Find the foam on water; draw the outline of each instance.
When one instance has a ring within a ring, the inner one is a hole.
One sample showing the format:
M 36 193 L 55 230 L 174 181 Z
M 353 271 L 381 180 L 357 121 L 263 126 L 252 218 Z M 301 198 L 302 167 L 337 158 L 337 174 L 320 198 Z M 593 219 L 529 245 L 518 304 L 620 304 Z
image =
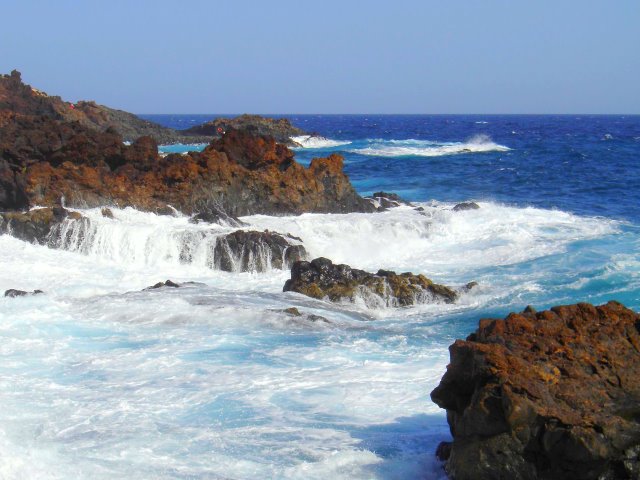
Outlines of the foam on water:
M 624 235 L 624 224 L 600 218 L 582 217 L 563 212 L 480 202 L 480 210 L 453 213 L 451 204 L 423 203 L 423 213 L 404 206 L 383 213 L 338 215 L 308 214 L 296 217 L 245 216 L 249 229 L 267 229 L 300 236 L 312 257 L 323 256 L 369 270 L 384 268 L 422 272 L 443 283 L 457 284 L 476 279 L 481 285 L 454 305 L 431 305 L 374 312 L 361 305 L 336 305 L 281 291 L 289 272 L 274 269 L 263 273 L 228 273 L 210 269 L 205 261 L 181 262 L 179 251 L 203 232 L 213 237 L 233 230 L 228 227 L 189 223 L 186 217 L 158 216 L 129 209 L 112 209 L 115 219 L 103 218 L 99 209 L 81 211 L 91 221 L 91 232 L 63 233 L 65 251 L 34 245 L 0 235 L 0 288 L 43 289 L 46 295 L 0 299 L 0 466 L 2 478 L 197 478 L 370 479 L 439 478 L 443 473 L 433 456 L 436 444 L 449 436 L 444 413 L 429 400 L 429 392 L 437 385 L 448 361 L 447 348 L 454 338 L 468 332 L 472 323 L 446 320 L 492 308 L 492 303 L 519 305 L 532 291 L 553 299 L 570 277 L 575 289 L 637 269 L 638 254 L 611 252 L 603 239 Z M 177 289 L 140 290 L 164 279 L 201 282 Z M 324 317 L 326 321 L 285 315 L 281 310 L 290 307 Z M 589 248 L 574 252 L 576 242 L 593 242 Z
M 411 156 L 430 157 L 468 153 L 476 153 L 496 151 L 501 152 L 509 151 L 511 149 L 503 145 L 496 144 L 486 135 L 477 135 L 464 142 L 439 142 L 409 139 L 410 140 L 371 140 L 365 147 L 348 150 L 353 153 L 370 156 L 395 157 Z
M 291 140 L 300 146 L 294 147 L 294 151 L 296 148 L 313 149 L 321 149 L 347 145 L 351 143 L 350 141 L 342 141 L 329 139 L 321 136 L 313 135 L 305 135 L 301 136 L 297 136 L 291 137 Z

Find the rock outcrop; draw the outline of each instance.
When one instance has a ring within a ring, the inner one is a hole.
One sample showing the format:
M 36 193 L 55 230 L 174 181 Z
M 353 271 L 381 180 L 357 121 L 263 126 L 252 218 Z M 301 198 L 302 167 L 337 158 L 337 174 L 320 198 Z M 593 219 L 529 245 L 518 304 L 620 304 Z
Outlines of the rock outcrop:
M 298 261 L 307 258 L 306 250 L 302 245 L 294 244 L 288 239 L 277 233 L 267 231 L 261 232 L 240 230 L 217 238 L 213 254 L 214 263 L 213 268 L 231 272 L 261 272 L 273 269 L 286 269 Z
M 477 203 L 473 202 L 464 202 L 457 204 L 453 207 L 453 211 L 457 211 L 455 212 L 462 211 L 473 210 L 480 209 L 480 207 Z
M 13 289 L 9 289 L 4 292 L 4 297 L 14 298 L 17 297 L 26 296 L 30 296 L 42 294 L 45 293 L 41 290 L 35 290 L 31 292 L 21 290 Z
M 225 132 L 231 130 L 241 130 L 257 136 L 268 136 L 272 137 L 279 143 L 286 144 L 290 146 L 295 146 L 290 137 L 304 135 L 307 133 L 292 125 L 288 119 L 282 118 L 278 119 L 268 118 L 257 115 L 251 115 L 246 114 L 233 118 L 219 118 L 180 132 L 184 135 L 195 135 L 215 137 L 221 136 L 221 132 Z
M 337 265 L 332 263 L 328 258 L 319 257 L 310 262 L 300 261 L 293 264 L 291 271 L 291 278 L 287 281 L 282 291 L 294 291 L 314 298 L 321 299 L 327 298 L 333 302 L 362 300 L 369 306 L 407 306 L 420 303 L 437 302 L 453 303 L 457 298 L 459 293 L 448 287 L 434 283 L 423 275 L 417 275 L 410 273 L 397 274 L 390 271 L 380 270 L 375 274 L 352 268 L 345 264 Z
M 520 314 L 512 313 L 504 319 L 485 319 L 480 321 L 479 328 L 465 340 L 457 340 L 450 348 L 451 362 L 439 385 L 431 394 L 433 401 L 446 410 L 454 444 L 439 449 L 441 455 L 449 457 L 445 467 L 451 478 L 459 480 L 508 479 L 640 479 L 640 315 L 615 302 L 596 307 L 586 303 L 557 307 L 537 313 L 529 307 Z
M 20 72 L 14 70 L 8 75 L 0 75 L 0 111 L 6 111 L 25 116 L 44 116 L 51 119 L 69 122 L 76 122 L 86 128 L 100 132 L 111 130 L 117 131 L 126 141 L 133 141 L 144 136 L 150 136 L 157 142 L 162 144 L 188 142 L 199 142 L 206 143 L 211 140 L 211 136 L 191 136 L 187 137 L 180 131 L 173 130 L 140 118 L 133 114 L 123 111 L 110 108 L 91 101 L 80 101 L 74 104 L 63 100 L 58 96 L 50 96 L 43 92 L 23 83 Z
M 79 221 L 88 222 L 88 220 L 78 213 L 69 211 L 60 207 L 53 208 L 42 208 L 36 209 L 26 212 L 14 212 L 0 213 L 0 234 L 9 234 L 24 241 L 57 247 L 60 241 L 60 237 L 61 233 L 60 228 L 64 221 Z
M 29 116 L 10 114 L 0 128 L 0 210 L 24 208 L 28 205 L 57 206 L 63 201 L 70 207 L 96 207 L 105 205 L 129 206 L 148 211 L 163 211 L 170 205 L 187 214 L 203 212 L 213 208 L 220 209 L 228 216 L 239 216 L 256 213 L 271 214 L 297 214 L 305 212 L 342 213 L 357 211 L 374 211 L 373 207 L 356 193 L 343 171 L 343 160 L 338 154 L 322 159 L 314 159 L 308 169 L 295 162 L 293 152 L 270 137 L 257 137 L 243 131 L 229 131 L 221 138 L 213 141 L 203 152 L 159 157 L 154 139 L 141 137 L 130 145 L 123 144 L 121 136 L 113 130 L 98 132 L 76 123 L 57 120 L 44 116 Z

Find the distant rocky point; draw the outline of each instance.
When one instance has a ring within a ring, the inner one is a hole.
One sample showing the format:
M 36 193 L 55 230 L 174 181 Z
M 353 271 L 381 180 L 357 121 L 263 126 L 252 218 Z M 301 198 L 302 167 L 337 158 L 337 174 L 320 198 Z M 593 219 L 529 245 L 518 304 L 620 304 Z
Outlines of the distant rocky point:
M 283 143 L 295 147 L 295 143 L 290 138 L 296 136 L 306 135 L 306 132 L 292 125 L 288 119 L 283 118 L 277 119 L 267 118 L 257 115 L 244 114 L 234 118 L 220 118 L 205 123 L 201 125 L 195 126 L 181 132 L 185 135 L 216 136 L 220 136 L 220 133 L 231 129 L 236 130 L 243 130 L 249 133 L 260 136 L 271 136 L 279 143 Z
M 0 75 L 0 111 L 11 112 L 15 114 L 42 116 L 69 122 L 78 122 L 84 127 L 102 132 L 114 130 L 120 134 L 124 141 L 132 142 L 143 136 L 150 136 L 158 144 L 193 143 L 209 143 L 213 137 L 219 137 L 218 126 L 227 129 L 245 130 L 258 135 L 268 135 L 274 137 L 278 142 L 292 144 L 289 137 L 293 135 L 305 135 L 304 131 L 293 126 L 285 119 L 272 119 L 254 115 L 245 115 L 232 119 L 219 119 L 185 130 L 174 130 L 140 118 L 134 114 L 100 105 L 93 101 L 80 101 L 74 104 L 63 100 L 58 96 L 50 96 L 39 90 L 23 83 L 20 72 L 14 70 L 8 75 Z

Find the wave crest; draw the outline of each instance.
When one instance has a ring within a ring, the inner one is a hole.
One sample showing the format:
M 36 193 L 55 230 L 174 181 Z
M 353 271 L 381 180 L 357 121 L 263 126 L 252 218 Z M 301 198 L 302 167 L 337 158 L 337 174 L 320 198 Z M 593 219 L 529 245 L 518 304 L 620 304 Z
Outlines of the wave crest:
M 476 153 L 496 151 L 501 152 L 510 151 L 509 147 L 495 143 L 488 135 L 481 134 L 473 136 L 464 142 L 438 142 L 414 139 L 385 141 L 375 140 L 368 146 L 363 148 L 349 150 L 350 152 L 362 155 L 391 157 L 414 156 L 428 157 L 450 155 L 468 153 Z

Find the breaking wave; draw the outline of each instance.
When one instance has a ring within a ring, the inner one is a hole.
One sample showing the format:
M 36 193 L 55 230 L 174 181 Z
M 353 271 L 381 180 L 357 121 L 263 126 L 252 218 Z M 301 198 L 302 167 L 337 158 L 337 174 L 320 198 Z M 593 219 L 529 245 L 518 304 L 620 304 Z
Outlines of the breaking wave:
M 303 136 L 297 136 L 291 137 L 291 140 L 297 144 L 296 148 L 313 149 L 317 149 L 330 148 L 340 146 L 347 145 L 351 143 L 350 141 L 342 141 L 329 139 L 321 136 L 313 135 L 305 135 Z
M 362 155 L 392 157 L 412 156 L 429 157 L 470 153 L 476 153 L 497 151 L 500 152 L 510 151 L 509 147 L 495 143 L 488 135 L 477 135 L 464 142 L 438 142 L 434 141 L 410 139 L 406 140 L 372 140 L 366 147 L 348 150 L 351 152 Z

